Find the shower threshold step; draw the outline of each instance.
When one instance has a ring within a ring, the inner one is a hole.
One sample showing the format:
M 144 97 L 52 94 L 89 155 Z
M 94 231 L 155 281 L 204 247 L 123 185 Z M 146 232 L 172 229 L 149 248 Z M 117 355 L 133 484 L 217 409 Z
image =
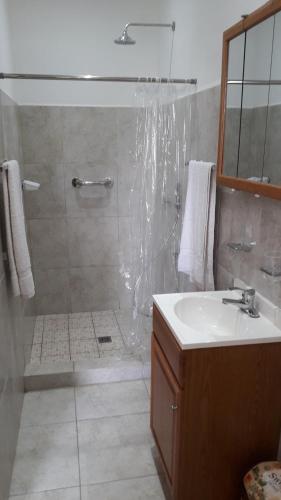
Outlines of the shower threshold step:
M 140 357 L 129 357 L 121 359 L 116 359 L 108 357 L 91 360 L 87 360 L 76 362 L 67 361 L 39 364 L 30 363 L 26 368 L 24 378 L 24 386 L 26 392 L 57 388 L 70 387 L 129 380 L 135 380 L 149 378 L 150 374 L 150 364 L 141 362 Z

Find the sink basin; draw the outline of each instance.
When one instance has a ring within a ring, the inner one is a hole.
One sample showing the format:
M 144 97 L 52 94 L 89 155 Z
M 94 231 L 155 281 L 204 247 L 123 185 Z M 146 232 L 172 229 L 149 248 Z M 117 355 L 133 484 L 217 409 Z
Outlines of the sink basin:
M 210 332 L 214 335 L 221 336 L 226 336 L 233 335 L 235 330 L 239 312 L 238 308 L 234 306 L 224 305 L 221 298 L 220 299 L 212 297 L 198 297 L 190 296 L 177 301 L 174 307 L 175 313 L 181 322 L 200 333 Z
M 222 298 L 241 299 L 241 292 L 226 290 L 224 291 L 179 293 L 158 295 L 154 295 L 154 303 L 161 313 L 176 339 L 183 349 L 190 349 L 271 342 L 281 342 L 281 310 L 262 296 L 257 294 L 260 316 L 259 318 L 252 318 L 240 310 L 239 305 L 229 304 L 223 304 Z

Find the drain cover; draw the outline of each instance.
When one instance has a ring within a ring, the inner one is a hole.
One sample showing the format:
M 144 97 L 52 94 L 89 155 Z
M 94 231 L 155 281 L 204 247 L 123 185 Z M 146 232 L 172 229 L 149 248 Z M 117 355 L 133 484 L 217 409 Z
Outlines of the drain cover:
M 102 337 L 98 337 L 98 341 L 100 344 L 107 343 L 111 343 L 112 341 L 112 340 L 111 336 L 104 336 Z

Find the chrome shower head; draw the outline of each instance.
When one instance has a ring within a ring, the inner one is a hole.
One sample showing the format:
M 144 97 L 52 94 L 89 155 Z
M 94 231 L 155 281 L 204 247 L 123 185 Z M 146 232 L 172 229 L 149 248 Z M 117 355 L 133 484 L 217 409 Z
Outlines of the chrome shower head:
M 121 45 L 133 45 L 137 42 L 135 40 L 131 38 L 128 34 L 128 28 L 133 26 L 134 27 L 148 27 L 165 28 L 169 28 L 173 30 L 171 31 L 175 31 L 176 26 L 175 22 L 171 22 L 173 23 L 126 23 L 125 27 L 121 36 L 115 40 L 114 41 L 116 44 Z
M 125 28 L 121 36 L 114 41 L 116 44 L 121 45 L 133 45 L 137 42 L 131 38 L 128 34 L 127 28 Z

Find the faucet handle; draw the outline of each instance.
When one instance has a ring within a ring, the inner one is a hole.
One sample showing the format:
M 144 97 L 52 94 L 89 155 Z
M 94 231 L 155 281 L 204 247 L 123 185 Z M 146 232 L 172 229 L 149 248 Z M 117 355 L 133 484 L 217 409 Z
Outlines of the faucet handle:
M 244 295 L 250 296 L 252 296 L 250 297 L 255 296 L 256 290 L 254 289 L 251 288 L 247 289 L 243 291 Z

